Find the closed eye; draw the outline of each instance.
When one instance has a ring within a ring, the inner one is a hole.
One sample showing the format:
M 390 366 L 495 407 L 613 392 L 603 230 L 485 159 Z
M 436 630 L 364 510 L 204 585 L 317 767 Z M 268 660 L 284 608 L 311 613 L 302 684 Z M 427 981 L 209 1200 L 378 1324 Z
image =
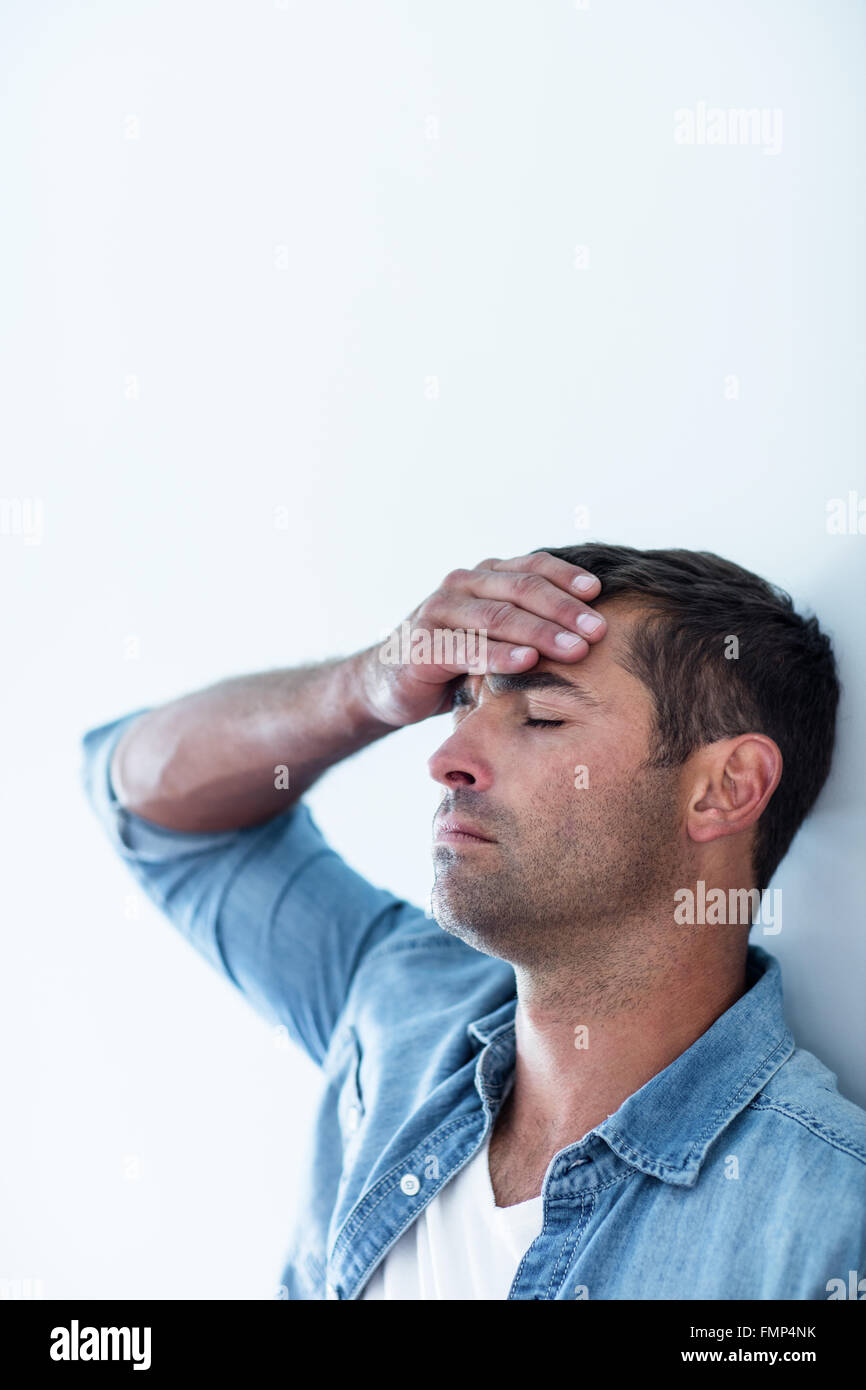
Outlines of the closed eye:
M 528 717 L 524 722 L 524 726 L 535 727 L 556 727 L 561 725 L 566 721 L 562 720 L 551 720 L 534 718 Z

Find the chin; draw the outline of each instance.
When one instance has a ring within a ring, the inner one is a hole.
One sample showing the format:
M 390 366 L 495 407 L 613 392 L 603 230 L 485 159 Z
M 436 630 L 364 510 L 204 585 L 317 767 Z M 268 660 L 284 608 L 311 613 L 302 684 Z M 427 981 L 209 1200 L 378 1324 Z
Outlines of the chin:
M 436 922 L 447 933 L 458 938 L 471 947 L 488 955 L 500 957 L 508 935 L 501 914 L 492 915 L 477 904 L 469 902 L 466 895 L 453 892 L 433 892 L 431 907 Z

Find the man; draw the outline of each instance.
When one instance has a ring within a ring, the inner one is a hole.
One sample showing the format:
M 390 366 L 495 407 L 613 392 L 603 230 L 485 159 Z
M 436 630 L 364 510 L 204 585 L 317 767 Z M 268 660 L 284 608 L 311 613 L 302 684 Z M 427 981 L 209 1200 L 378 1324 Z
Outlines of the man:
M 84 739 L 89 796 L 131 870 L 189 940 L 323 1067 L 324 1084 L 301 1220 L 283 1277 L 288 1298 L 825 1299 L 863 1265 L 866 1114 L 838 1093 L 832 1073 L 795 1043 L 783 1020 L 779 963 L 747 938 L 764 890 L 830 771 L 838 688 L 832 651 L 815 620 L 798 617 L 787 597 L 756 576 L 711 554 L 587 543 L 456 570 L 408 618 L 416 659 L 393 660 L 379 647 L 315 666 L 236 679 L 91 731 Z M 444 793 L 434 821 L 434 918 L 361 878 L 327 844 L 300 798 L 328 767 L 398 728 L 450 710 L 453 728 L 428 764 Z M 435 634 L 477 633 L 487 641 L 484 662 L 439 643 Z

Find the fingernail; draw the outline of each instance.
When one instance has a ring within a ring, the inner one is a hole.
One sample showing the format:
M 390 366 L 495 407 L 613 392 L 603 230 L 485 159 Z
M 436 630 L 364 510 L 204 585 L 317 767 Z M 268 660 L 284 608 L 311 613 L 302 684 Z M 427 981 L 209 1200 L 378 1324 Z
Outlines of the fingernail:
M 598 581 L 594 576 L 582 575 L 576 578 L 573 582 L 573 587 L 579 592 L 588 592 Z
M 511 659 L 517 661 L 523 660 L 527 655 L 531 653 L 534 649 L 527 646 L 512 648 L 509 654 Z
M 579 616 L 576 624 L 579 629 L 586 634 L 590 634 L 596 631 L 603 622 L 602 618 L 594 614 L 584 613 Z
M 555 639 L 555 643 L 564 649 L 571 651 L 580 646 L 584 645 L 582 638 L 564 632 L 556 633 Z

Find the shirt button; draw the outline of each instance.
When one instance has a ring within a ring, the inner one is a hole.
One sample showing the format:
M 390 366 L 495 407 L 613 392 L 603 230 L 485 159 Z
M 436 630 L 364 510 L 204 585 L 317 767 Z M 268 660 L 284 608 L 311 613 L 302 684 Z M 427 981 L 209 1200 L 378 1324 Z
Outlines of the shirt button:
M 340 1296 L 338 1290 L 333 1285 L 329 1284 L 326 1287 L 326 1298 L 329 1300 L 339 1300 Z
M 405 1195 L 410 1196 L 416 1195 L 420 1189 L 420 1182 L 416 1175 L 410 1173 L 404 1175 L 401 1180 L 400 1185 L 402 1191 Z

